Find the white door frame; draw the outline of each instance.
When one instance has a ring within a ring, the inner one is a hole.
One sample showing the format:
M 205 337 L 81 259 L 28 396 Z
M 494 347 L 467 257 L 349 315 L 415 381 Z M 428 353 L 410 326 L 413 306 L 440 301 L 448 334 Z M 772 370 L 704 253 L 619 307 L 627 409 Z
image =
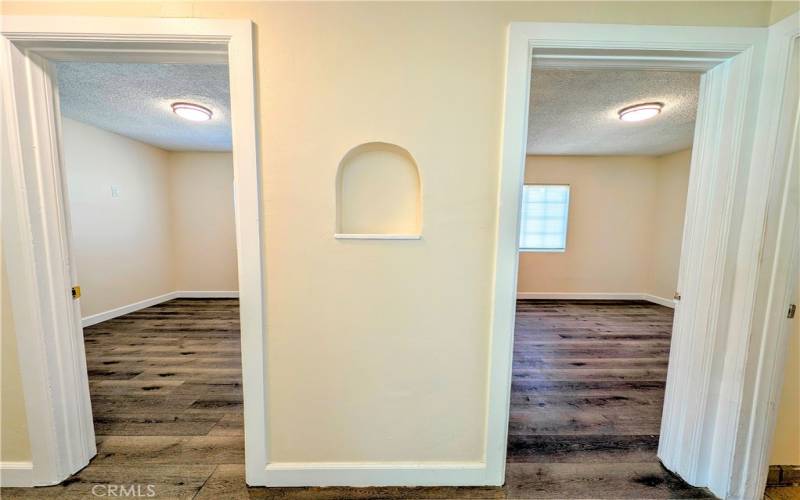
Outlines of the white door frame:
M 69 293 L 74 279 L 60 133 L 60 117 L 56 84 L 48 60 L 135 62 L 228 63 L 232 121 L 236 232 L 240 305 L 245 434 L 246 473 L 248 482 L 258 485 L 267 463 L 267 448 L 265 364 L 265 293 L 261 219 L 260 178 L 255 97 L 252 22 L 245 20 L 73 17 L 6 16 L 2 18 L 1 78 L 3 110 L 2 236 L 14 317 L 32 458 L 28 472 L 18 463 L 14 471 L 1 471 L 4 485 L 28 486 L 57 484 L 86 465 L 96 452 L 79 308 Z
M 709 487 L 719 497 L 756 498 L 741 496 L 734 481 L 743 481 L 757 488 L 757 477 L 766 473 L 763 461 L 738 461 L 751 453 L 747 446 L 764 445 L 772 433 L 746 408 L 751 402 L 744 397 L 779 354 L 750 349 L 751 324 L 736 321 L 736 314 L 755 309 L 757 296 L 753 281 L 741 280 L 758 270 L 758 250 L 765 244 L 763 212 L 769 201 L 766 190 L 755 189 L 751 178 L 772 178 L 787 165 L 776 160 L 766 164 L 753 154 L 755 145 L 776 140 L 778 125 L 766 133 L 753 126 L 757 116 L 771 123 L 774 110 L 766 107 L 759 113 L 759 95 L 763 81 L 782 71 L 775 62 L 769 63 L 770 74 L 764 75 L 767 28 L 677 27 L 547 23 L 511 23 L 509 34 L 501 172 L 498 190 L 498 214 L 487 425 L 487 464 L 497 485 L 503 481 L 509 412 L 518 255 L 519 214 L 525 164 L 531 71 L 535 78 L 535 67 L 705 71 L 702 77 L 682 246 L 679 284 L 682 300 L 676 309 L 658 456 L 666 466 L 692 484 Z M 743 427 L 764 430 L 747 445 L 734 438 Z M 755 376 L 744 377 L 738 361 L 746 359 Z M 767 391 L 760 392 L 752 405 L 767 405 Z M 779 83 L 763 91 L 783 94 L 783 77 Z

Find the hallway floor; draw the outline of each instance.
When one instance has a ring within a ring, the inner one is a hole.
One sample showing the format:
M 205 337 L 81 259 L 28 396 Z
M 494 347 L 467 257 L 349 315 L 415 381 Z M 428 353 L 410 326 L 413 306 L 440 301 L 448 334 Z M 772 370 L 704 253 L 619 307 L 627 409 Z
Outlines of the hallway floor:
M 3 488 L 2 498 L 96 498 L 91 489 L 97 485 L 143 485 L 152 485 L 157 498 L 233 499 L 238 498 L 324 499 L 467 498 L 707 498 L 707 491 L 691 487 L 661 467 L 656 456 L 673 310 L 646 302 L 518 301 L 506 486 L 499 488 L 249 488 L 244 485 L 242 399 L 237 300 L 233 299 L 176 299 L 84 329 L 98 451 L 91 464 L 60 486 L 33 489 Z

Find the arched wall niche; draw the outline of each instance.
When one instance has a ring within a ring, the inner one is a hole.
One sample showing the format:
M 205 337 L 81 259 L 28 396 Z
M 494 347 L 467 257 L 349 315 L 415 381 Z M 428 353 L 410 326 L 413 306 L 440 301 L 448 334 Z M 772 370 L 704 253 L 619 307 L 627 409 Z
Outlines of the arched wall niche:
M 336 180 L 336 239 L 419 239 L 421 235 L 422 216 L 421 199 L 421 182 L 418 167 L 414 159 L 406 149 L 394 144 L 382 142 L 370 142 L 356 146 L 345 155 L 340 163 Z

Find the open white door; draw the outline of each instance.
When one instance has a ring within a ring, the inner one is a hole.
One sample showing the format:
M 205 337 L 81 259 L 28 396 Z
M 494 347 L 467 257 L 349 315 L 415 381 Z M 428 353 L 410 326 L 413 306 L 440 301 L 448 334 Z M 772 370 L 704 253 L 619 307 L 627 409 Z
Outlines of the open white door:
M 7 269 L 18 340 L 18 348 L 24 374 L 22 378 L 32 458 L 31 482 L 36 485 L 55 484 L 87 465 L 96 452 L 79 305 L 73 298 L 71 289 L 75 283 L 75 266 L 69 251 L 70 230 L 65 207 L 66 184 L 61 171 L 60 115 L 53 72 L 47 60 L 18 47 L 4 38 L 2 42 L 2 75 L 4 120 L 15 119 L 25 127 L 9 121 L 3 124 L 9 150 L 3 166 L 3 250 L 12 264 Z M 42 198 L 35 195 L 36 190 L 56 195 Z
M 738 368 L 745 380 L 741 397 L 744 402 L 735 435 L 736 446 L 731 458 L 731 478 L 728 496 L 732 498 L 761 498 L 764 492 L 784 370 L 789 333 L 799 319 L 790 317 L 789 308 L 796 295 L 800 265 L 800 137 L 800 12 L 769 27 L 768 53 L 759 105 L 761 109 L 757 129 L 760 136 L 754 151 L 753 167 L 771 167 L 769 175 L 759 176 L 759 171 L 752 172 L 750 183 L 767 191 L 767 203 L 763 211 L 763 241 L 758 249 L 759 267 L 754 278 L 756 299 L 749 321 L 751 328 L 747 356 L 742 367 Z
M 761 71 L 760 87 L 749 89 L 737 97 L 741 104 L 758 100 L 756 126 L 733 137 L 719 137 L 720 146 L 737 148 L 743 134 L 753 133 L 753 145 L 748 170 L 735 179 L 737 199 L 745 202 L 731 214 L 735 222 L 724 232 L 707 232 L 707 220 L 694 220 L 687 216 L 679 282 L 682 299 L 677 308 L 658 454 L 666 466 L 696 485 L 705 485 L 720 498 L 753 499 L 762 497 L 768 468 L 768 453 L 775 423 L 775 409 L 783 371 L 789 302 L 796 277 L 798 234 L 798 63 L 800 14 L 795 14 L 769 28 L 764 63 L 754 66 Z M 695 242 L 729 240 L 730 247 L 723 270 L 709 286 L 681 289 L 689 283 L 697 285 L 696 275 L 714 277 L 708 268 L 721 263 L 709 260 L 703 248 L 692 248 Z M 690 191 L 687 213 L 691 203 L 711 203 L 718 187 L 713 182 L 689 183 L 701 193 Z M 712 78 L 730 68 L 720 65 L 705 75 Z M 707 353 L 698 364 L 697 352 Z M 722 308 L 708 308 L 715 300 Z M 695 149 L 692 177 L 695 161 L 700 160 Z M 706 330 L 706 337 L 694 334 Z M 714 291 L 715 296 L 699 290 Z M 698 115 L 698 127 L 704 118 Z

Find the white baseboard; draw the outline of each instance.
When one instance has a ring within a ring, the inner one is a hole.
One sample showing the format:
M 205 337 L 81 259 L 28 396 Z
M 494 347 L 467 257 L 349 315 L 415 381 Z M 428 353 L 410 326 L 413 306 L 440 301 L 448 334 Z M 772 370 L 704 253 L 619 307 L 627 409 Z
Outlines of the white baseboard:
M 175 294 L 175 298 L 239 298 L 239 290 L 233 291 L 180 291 L 172 292 Z
M 645 293 L 604 293 L 600 292 L 594 293 L 566 292 L 517 292 L 517 299 L 556 300 L 643 300 L 672 308 L 676 307 L 672 299 L 668 299 Z
M 154 297 L 82 318 L 81 322 L 83 328 L 142 309 L 171 300 L 179 298 L 236 298 L 240 295 L 238 291 L 175 291 Z
M 424 463 L 396 462 L 380 462 L 374 463 L 366 462 L 346 463 L 342 462 L 322 463 L 290 463 L 271 463 L 266 466 L 266 483 L 262 486 L 285 487 L 316 486 L 351 486 L 356 487 L 379 486 L 478 486 L 494 485 L 486 476 L 487 468 L 485 462 L 430 462 Z
M 519 299 L 561 300 L 641 300 L 642 293 L 596 293 L 592 292 L 588 293 L 576 292 L 518 292 L 517 297 Z
M 32 487 L 32 462 L 29 461 L 19 462 L 4 461 L 0 463 L 0 486 L 5 487 Z
M 173 291 L 162 295 L 150 298 L 134 303 L 130 304 L 82 318 L 81 322 L 83 327 L 89 326 L 117 317 L 142 309 L 176 298 Z
M 642 299 L 647 301 L 671 308 L 675 308 L 675 303 L 674 299 L 665 298 L 650 294 L 642 294 Z

